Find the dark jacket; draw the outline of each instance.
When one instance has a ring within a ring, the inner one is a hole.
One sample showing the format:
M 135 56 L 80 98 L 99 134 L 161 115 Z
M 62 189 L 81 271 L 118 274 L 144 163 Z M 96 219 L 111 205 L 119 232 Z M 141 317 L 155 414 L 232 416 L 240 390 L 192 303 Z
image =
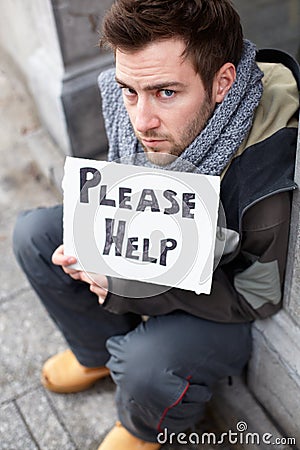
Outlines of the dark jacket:
M 224 322 L 242 322 L 270 316 L 279 310 L 281 306 L 288 242 L 291 198 L 291 192 L 298 186 L 293 182 L 298 125 L 300 74 L 298 65 L 291 57 L 281 51 L 271 50 L 258 51 L 257 62 L 264 73 L 263 82 L 264 89 L 261 101 L 256 111 L 251 131 L 222 175 L 221 188 L 221 201 L 226 215 L 226 228 L 221 225 L 217 237 L 217 243 L 226 237 L 225 251 L 213 275 L 211 295 L 200 294 L 175 288 L 169 289 L 163 294 L 144 298 L 127 298 L 126 294 L 129 285 L 138 291 L 147 283 L 116 279 L 109 279 L 111 292 L 123 290 L 125 296 L 119 296 L 110 292 L 103 307 L 115 313 L 133 312 L 146 315 L 155 315 L 166 314 L 176 310 L 181 310 L 206 319 Z

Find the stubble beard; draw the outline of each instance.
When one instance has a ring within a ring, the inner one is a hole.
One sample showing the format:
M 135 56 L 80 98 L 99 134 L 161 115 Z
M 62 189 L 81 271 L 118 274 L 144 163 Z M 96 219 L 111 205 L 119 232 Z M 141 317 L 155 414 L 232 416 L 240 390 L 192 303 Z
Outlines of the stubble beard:
M 182 154 L 184 150 L 188 147 L 205 127 L 208 121 L 212 115 L 214 110 L 214 106 L 211 101 L 211 100 L 207 94 L 198 114 L 190 120 L 190 121 L 183 130 L 177 143 L 171 135 L 157 133 L 153 130 L 143 133 L 143 138 L 152 139 L 160 139 L 168 141 L 171 146 L 169 151 L 164 152 L 157 146 L 155 150 L 145 146 L 141 141 L 141 140 L 137 133 L 137 137 L 141 143 L 148 160 L 153 164 L 160 166 L 165 166 L 171 163 Z

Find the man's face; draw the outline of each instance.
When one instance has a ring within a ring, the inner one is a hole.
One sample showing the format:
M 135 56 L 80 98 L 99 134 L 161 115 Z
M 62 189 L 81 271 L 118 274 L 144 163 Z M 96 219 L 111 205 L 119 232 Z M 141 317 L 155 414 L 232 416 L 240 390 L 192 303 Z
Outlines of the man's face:
M 149 160 L 155 164 L 164 165 L 169 163 L 183 152 L 205 126 L 215 107 L 215 102 L 209 99 L 199 75 L 195 71 L 191 61 L 182 57 L 185 46 L 181 40 L 176 39 L 162 40 L 148 45 L 144 49 L 133 52 L 116 51 L 116 80 L 122 89 L 124 102 L 136 135 L 142 145 Z

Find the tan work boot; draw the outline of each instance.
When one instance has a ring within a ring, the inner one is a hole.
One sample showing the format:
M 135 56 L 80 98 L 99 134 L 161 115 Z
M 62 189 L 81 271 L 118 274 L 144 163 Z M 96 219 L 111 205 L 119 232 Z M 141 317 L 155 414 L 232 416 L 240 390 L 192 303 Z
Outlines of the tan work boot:
M 96 381 L 109 375 L 109 369 L 104 366 L 97 368 L 89 368 L 80 364 L 71 350 L 67 350 L 54 356 L 47 360 L 43 367 L 41 381 L 44 387 L 49 390 L 58 393 L 70 393 L 79 392 L 87 389 L 93 385 Z
M 161 445 L 156 443 L 146 442 L 134 436 L 125 429 L 120 422 L 117 422 L 115 426 L 108 434 L 98 449 L 99 450 L 157 450 L 161 448 Z

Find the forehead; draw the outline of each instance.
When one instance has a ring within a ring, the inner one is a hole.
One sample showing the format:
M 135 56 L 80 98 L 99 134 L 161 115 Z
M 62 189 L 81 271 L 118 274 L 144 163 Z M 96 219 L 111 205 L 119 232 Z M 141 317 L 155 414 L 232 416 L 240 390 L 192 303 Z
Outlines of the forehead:
M 152 83 L 157 81 L 161 82 L 165 80 L 174 79 L 179 82 L 182 82 L 191 76 L 196 76 L 196 72 L 190 59 L 183 56 L 185 45 L 183 41 L 178 39 L 167 39 L 169 40 L 158 41 L 154 42 L 139 50 L 131 52 L 124 52 L 117 49 L 116 54 L 116 77 L 126 83 L 130 81 L 134 81 L 138 83 Z

